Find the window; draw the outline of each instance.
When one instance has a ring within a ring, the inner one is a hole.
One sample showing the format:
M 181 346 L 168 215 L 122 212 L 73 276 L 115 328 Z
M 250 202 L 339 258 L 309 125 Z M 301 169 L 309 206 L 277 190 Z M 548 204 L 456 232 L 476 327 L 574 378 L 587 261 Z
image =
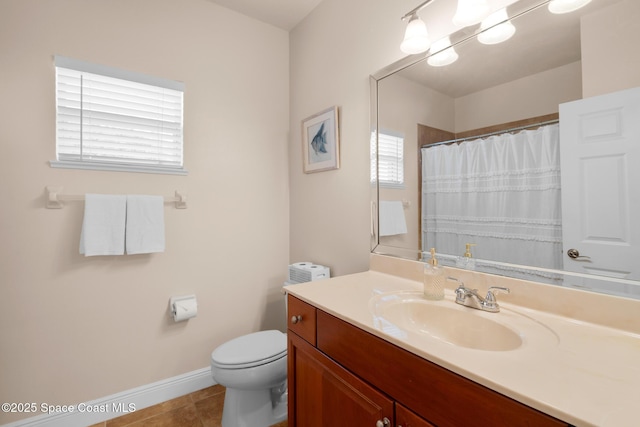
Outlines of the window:
M 376 133 L 374 130 L 371 137 L 371 180 L 373 183 L 376 179 L 376 155 L 378 165 L 377 169 L 379 186 L 389 188 L 404 188 L 404 176 L 403 147 L 404 139 L 402 135 L 396 134 L 386 131 L 381 131 L 378 135 L 378 142 L 376 145 Z
M 183 96 L 184 88 L 182 83 L 139 74 L 62 57 L 56 55 L 56 161 L 51 162 L 51 167 L 185 174 L 183 166 Z

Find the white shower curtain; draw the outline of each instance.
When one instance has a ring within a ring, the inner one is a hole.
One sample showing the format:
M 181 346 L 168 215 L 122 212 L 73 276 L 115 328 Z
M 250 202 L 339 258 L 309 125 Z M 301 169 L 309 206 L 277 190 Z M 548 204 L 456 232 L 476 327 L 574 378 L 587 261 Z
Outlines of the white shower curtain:
M 422 148 L 422 232 L 423 252 L 434 246 L 438 253 L 462 256 L 467 242 L 476 244 L 472 251 L 473 258 L 554 269 L 562 269 L 562 253 L 560 163 L 558 125 L 554 124 L 513 134 L 509 133 L 453 144 Z M 478 270 L 500 273 L 511 269 L 524 279 L 531 273 L 515 268 L 490 266 Z M 553 275 L 533 273 L 548 278 L 552 281 L 557 278 Z

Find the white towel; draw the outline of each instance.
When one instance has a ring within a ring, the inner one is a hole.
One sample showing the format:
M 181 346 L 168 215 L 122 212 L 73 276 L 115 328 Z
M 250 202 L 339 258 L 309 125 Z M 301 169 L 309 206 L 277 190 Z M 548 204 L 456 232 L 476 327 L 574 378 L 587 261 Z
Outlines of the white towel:
M 401 201 L 390 201 L 380 200 L 379 225 L 379 232 L 380 236 L 386 236 L 402 234 L 407 234 L 407 228 L 403 205 Z
M 126 210 L 127 214 L 126 225 L 126 250 L 127 254 L 138 254 L 164 252 L 165 248 L 164 213 L 164 200 L 162 196 L 128 195 L 126 198 Z
M 118 195 L 86 194 L 85 201 L 84 217 L 83 222 L 80 241 L 79 252 L 87 256 L 110 255 L 124 255 L 125 245 L 126 196 Z

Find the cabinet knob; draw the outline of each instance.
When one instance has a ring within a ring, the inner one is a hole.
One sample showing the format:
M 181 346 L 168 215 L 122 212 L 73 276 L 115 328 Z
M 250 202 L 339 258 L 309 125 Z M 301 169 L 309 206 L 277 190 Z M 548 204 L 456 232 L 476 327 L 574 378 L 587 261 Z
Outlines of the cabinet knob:
M 296 324 L 302 321 L 302 316 L 300 315 L 295 315 L 291 317 L 291 323 Z
M 384 417 L 382 420 L 378 420 L 376 423 L 376 427 L 389 427 L 391 424 L 388 418 Z

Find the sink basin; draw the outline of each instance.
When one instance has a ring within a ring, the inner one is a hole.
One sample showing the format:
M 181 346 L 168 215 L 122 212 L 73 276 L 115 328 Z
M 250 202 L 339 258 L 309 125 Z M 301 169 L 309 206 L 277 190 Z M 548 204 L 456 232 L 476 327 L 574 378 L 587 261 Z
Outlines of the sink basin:
M 489 313 L 456 304 L 453 300 L 433 301 L 425 300 L 420 292 L 397 292 L 375 296 L 370 302 L 370 309 L 376 318 L 379 329 L 396 336 L 417 340 L 436 339 L 455 346 L 484 351 L 510 351 L 518 349 L 530 338 L 536 338 L 546 342 L 550 339 L 557 341 L 557 337 L 552 331 L 529 317 L 503 309 L 498 313 Z

